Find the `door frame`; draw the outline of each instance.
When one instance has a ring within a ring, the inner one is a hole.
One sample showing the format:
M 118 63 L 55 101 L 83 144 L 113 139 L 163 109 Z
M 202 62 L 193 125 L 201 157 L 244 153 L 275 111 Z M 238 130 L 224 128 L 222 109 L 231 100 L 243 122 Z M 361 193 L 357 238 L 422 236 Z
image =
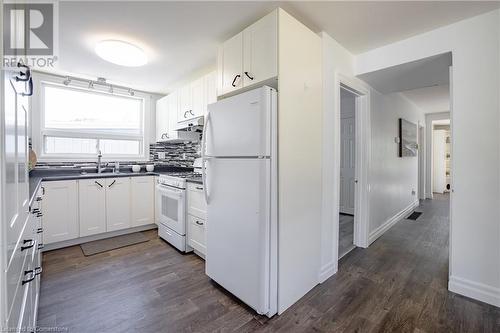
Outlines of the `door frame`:
M 370 102 L 370 89 L 357 79 L 348 77 L 337 72 L 335 88 L 338 97 L 335 106 L 335 113 L 336 125 L 334 125 L 336 158 L 335 167 L 335 196 L 334 229 L 334 257 L 338 266 L 339 255 L 338 251 L 339 239 L 339 224 L 340 180 L 340 142 L 341 138 L 340 129 L 340 123 L 341 119 L 340 110 L 340 88 L 348 90 L 356 96 L 355 101 L 355 177 L 357 183 L 355 188 L 354 229 L 353 242 L 355 246 L 365 248 L 369 246 L 369 224 L 368 220 L 369 214 L 369 165 L 371 150 Z
M 418 124 L 418 160 L 419 158 L 418 165 L 418 196 L 419 200 L 424 200 L 426 195 L 425 184 L 426 175 L 425 174 L 425 158 L 426 154 L 425 149 L 426 145 L 425 144 L 425 132 L 426 128 L 420 121 Z

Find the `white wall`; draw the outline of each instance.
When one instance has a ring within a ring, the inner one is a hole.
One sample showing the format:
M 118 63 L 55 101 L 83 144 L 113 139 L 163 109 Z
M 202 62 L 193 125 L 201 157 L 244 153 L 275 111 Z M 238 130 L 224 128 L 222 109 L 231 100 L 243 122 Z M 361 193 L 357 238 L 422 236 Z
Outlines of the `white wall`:
M 322 97 L 321 38 L 281 9 L 279 14 L 278 99 L 278 139 L 279 143 L 278 160 L 278 220 L 279 236 L 278 245 L 279 249 L 278 276 L 278 313 L 281 313 L 303 296 L 318 283 L 318 274 L 320 262 L 321 207 L 322 181 L 321 177 Z
M 499 97 L 500 85 L 500 9 L 491 12 L 475 17 L 364 53 L 356 57 L 356 73 L 361 74 L 451 51 L 453 59 L 451 124 L 452 132 L 452 172 L 451 217 L 449 290 L 495 305 L 500 306 L 500 133 L 500 101 Z
M 425 163 L 426 164 L 425 169 L 426 169 L 425 174 L 425 194 L 426 198 L 433 199 L 433 187 L 432 183 L 433 173 L 433 138 L 433 127 L 432 122 L 436 120 L 443 120 L 450 119 L 450 112 L 440 112 L 438 113 L 426 114 L 425 118 L 426 126 L 426 136 L 425 143 L 426 147 L 425 152 L 426 156 Z
M 324 32 L 320 34 L 322 39 L 323 83 L 323 119 L 322 154 L 323 158 L 322 175 L 323 182 L 322 205 L 321 248 L 321 268 L 319 274 L 321 283 L 337 271 L 338 247 L 339 182 L 340 162 L 340 87 L 337 81 L 339 75 L 353 78 L 353 59 L 351 54 L 337 42 Z
M 371 140 L 368 156 L 368 166 L 369 172 L 366 192 L 370 189 L 367 199 L 369 203 L 362 213 L 367 215 L 369 230 L 373 231 L 371 241 L 381 235 L 410 205 L 418 201 L 417 196 L 411 194 L 412 189 L 418 190 L 418 158 L 398 158 L 397 145 L 393 139 L 398 135 L 398 118 L 402 117 L 415 123 L 424 124 L 424 113 L 400 94 L 382 95 L 361 80 L 354 77 L 353 56 L 326 33 L 322 32 L 323 50 L 323 85 L 324 89 L 323 106 L 323 184 L 322 249 L 320 281 L 323 281 L 337 271 L 338 245 L 339 180 L 340 166 L 340 109 L 339 80 L 349 81 L 369 91 L 370 104 L 367 119 L 372 118 L 367 133 Z M 358 186 L 357 191 L 364 190 Z M 385 224 L 385 228 L 378 228 Z
M 419 109 L 398 93 L 384 95 L 372 90 L 371 97 L 371 128 L 372 147 L 370 169 L 370 192 L 369 196 L 370 210 L 369 228 L 370 232 L 370 243 L 385 232 L 392 225 L 400 219 L 402 214 L 418 204 L 418 198 L 416 194 L 418 187 L 418 157 L 398 157 L 398 144 L 394 141 L 398 134 L 398 118 L 403 118 L 415 124 L 423 124 L 425 119 L 423 111 Z

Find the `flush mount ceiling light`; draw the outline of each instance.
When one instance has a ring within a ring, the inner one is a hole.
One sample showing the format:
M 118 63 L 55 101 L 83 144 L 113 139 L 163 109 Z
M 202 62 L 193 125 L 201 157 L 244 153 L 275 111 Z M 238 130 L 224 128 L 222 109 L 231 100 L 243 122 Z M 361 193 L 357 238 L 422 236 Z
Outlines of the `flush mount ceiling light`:
M 148 60 L 146 55 L 144 51 L 140 48 L 130 43 L 118 40 L 104 40 L 97 43 L 95 47 L 95 53 L 103 59 L 112 63 L 123 66 L 131 67 L 135 67 L 142 66 L 146 64 Z

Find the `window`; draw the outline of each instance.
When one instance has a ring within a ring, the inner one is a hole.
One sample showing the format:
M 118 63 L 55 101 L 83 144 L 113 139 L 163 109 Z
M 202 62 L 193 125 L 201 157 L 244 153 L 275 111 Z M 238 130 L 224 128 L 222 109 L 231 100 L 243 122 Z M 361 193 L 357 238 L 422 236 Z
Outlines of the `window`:
M 38 149 L 43 151 L 41 158 L 63 160 L 94 159 L 99 150 L 105 159 L 145 159 L 147 154 L 145 128 L 145 102 L 144 98 L 113 94 L 101 91 L 60 85 L 43 82 L 40 85 L 40 131 L 41 135 Z

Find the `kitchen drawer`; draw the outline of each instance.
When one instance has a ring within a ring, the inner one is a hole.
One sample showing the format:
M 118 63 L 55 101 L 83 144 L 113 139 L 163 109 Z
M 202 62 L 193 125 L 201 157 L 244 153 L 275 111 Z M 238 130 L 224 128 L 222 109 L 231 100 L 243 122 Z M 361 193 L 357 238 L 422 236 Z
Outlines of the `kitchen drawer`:
M 188 208 L 188 214 L 198 217 L 204 220 L 206 219 L 206 203 L 203 190 L 203 185 L 195 183 L 188 183 L 188 196 L 187 200 Z
M 24 274 L 28 271 L 33 269 L 32 263 L 30 259 L 34 250 L 33 248 L 23 251 L 28 253 L 25 254 L 26 259 L 23 265 L 19 271 L 20 273 L 20 278 L 16 286 L 9 286 L 14 287 L 15 291 L 14 297 L 12 299 L 12 306 L 7 321 L 7 327 L 20 329 L 18 328 L 25 326 L 30 326 L 29 321 L 30 323 L 32 308 L 31 291 L 32 285 L 35 279 L 33 281 L 23 284 L 23 281 L 32 277 L 32 273 Z
M 206 252 L 206 243 L 205 220 L 199 218 L 195 216 L 188 215 L 188 245 L 203 254 L 207 253 Z
M 33 236 L 33 231 L 30 225 L 31 218 L 29 216 L 24 224 L 24 228 L 19 239 L 14 248 L 12 258 L 6 272 L 7 288 L 7 308 L 9 313 L 13 305 L 15 296 L 20 286 L 25 264 L 29 261 L 31 261 L 31 250 L 36 246 Z M 31 244 L 30 239 L 33 243 L 33 247 L 21 250 L 22 248 Z M 30 256 L 27 256 L 29 252 Z M 27 243 L 23 242 L 27 241 Z
M 178 234 L 161 223 L 159 223 L 158 226 L 158 235 L 163 239 L 174 246 L 175 247 L 180 250 L 185 249 L 185 245 L 186 240 L 185 237 Z

